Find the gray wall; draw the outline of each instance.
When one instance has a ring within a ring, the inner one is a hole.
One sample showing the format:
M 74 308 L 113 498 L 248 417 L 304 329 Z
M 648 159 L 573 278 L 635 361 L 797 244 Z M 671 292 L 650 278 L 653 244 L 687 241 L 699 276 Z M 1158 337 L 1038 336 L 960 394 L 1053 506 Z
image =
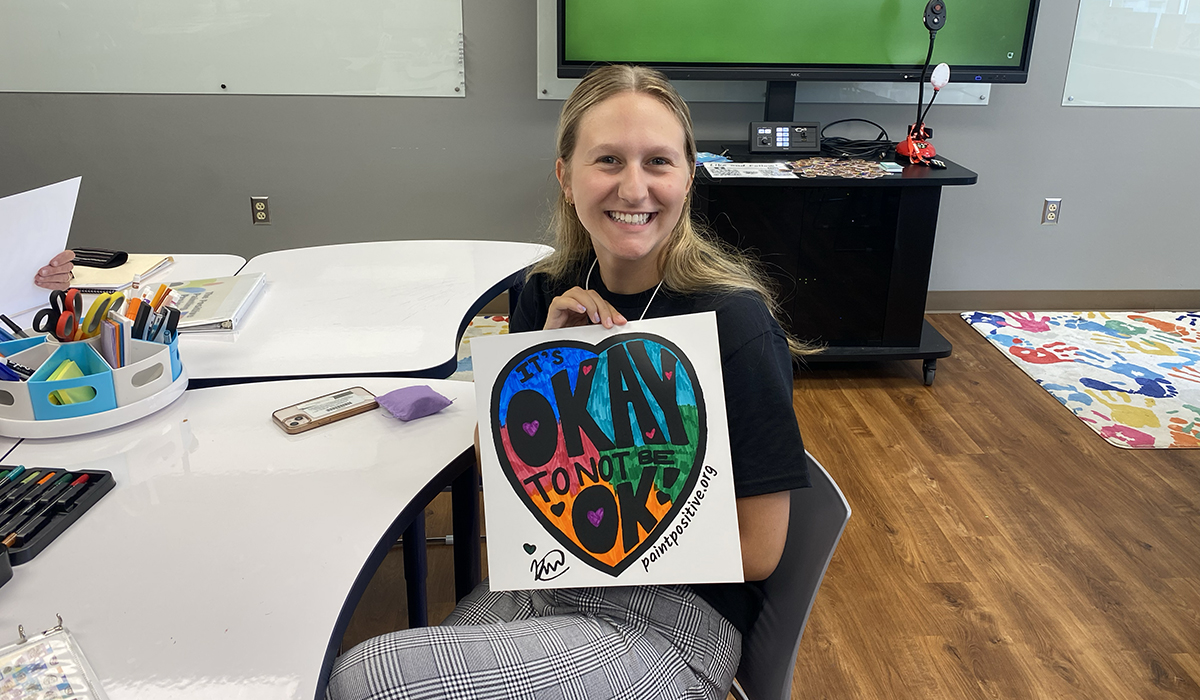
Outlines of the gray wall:
M 0 194 L 10 194 L 77 175 L 84 177 L 70 243 L 145 251 L 235 253 L 248 257 L 268 250 L 325 243 L 404 238 L 482 238 L 539 241 L 552 186 L 552 139 L 559 102 L 535 100 L 535 6 L 527 0 L 463 0 L 468 90 L 465 99 L 421 98 L 0 94 Z M 1186 109 L 1072 108 L 1060 107 L 1077 7 L 1073 0 L 1043 0 L 1028 85 L 994 87 L 989 107 L 935 106 L 930 118 L 941 153 L 979 172 L 979 185 L 944 189 L 931 290 L 1200 289 L 1200 228 L 1197 224 L 1200 113 Z M 760 104 L 697 104 L 693 107 L 700 139 L 743 139 L 747 121 L 761 118 Z M 896 137 L 911 118 L 911 107 L 845 104 L 798 106 L 797 118 L 825 121 L 854 116 L 879 121 Z M 252 195 L 270 195 L 273 226 L 251 226 L 248 199 Z M 1039 226 L 1042 197 L 1064 197 L 1061 225 Z

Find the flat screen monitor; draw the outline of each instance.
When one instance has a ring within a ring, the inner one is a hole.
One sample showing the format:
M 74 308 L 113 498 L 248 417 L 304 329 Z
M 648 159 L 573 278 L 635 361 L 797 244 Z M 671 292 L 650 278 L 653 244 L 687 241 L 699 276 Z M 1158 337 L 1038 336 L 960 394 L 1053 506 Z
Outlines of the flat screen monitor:
M 592 66 L 605 63 L 636 63 L 653 66 L 674 79 L 797 81 L 822 80 L 851 81 L 918 81 L 929 46 L 929 32 L 923 23 L 925 0 L 558 0 L 558 76 L 565 78 L 582 77 Z M 1022 83 L 1027 79 L 1038 0 L 948 0 L 945 26 L 938 33 L 931 63 L 949 63 L 953 82 Z

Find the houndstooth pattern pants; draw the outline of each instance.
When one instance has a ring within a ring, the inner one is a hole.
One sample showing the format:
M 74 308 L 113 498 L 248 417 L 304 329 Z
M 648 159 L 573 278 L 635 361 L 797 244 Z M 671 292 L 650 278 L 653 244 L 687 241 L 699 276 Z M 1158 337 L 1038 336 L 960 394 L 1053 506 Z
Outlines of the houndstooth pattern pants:
M 724 700 L 740 659 L 741 634 L 723 617 L 685 586 L 660 586 L 493 592 L 485 580 L 458 605 L 442 626 L 411 629 L 383 635 L 357 645 L 336 660 L 328 685 L 327 700 L 505 699 L 584 700 L 619 698 L 633 700 L 671 699 Z

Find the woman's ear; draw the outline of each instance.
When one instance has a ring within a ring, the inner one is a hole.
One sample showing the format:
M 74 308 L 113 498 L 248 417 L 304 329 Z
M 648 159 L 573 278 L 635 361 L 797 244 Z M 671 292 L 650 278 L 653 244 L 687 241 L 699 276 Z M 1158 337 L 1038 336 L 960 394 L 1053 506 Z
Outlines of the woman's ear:
M 555 164 L 555 173 L 556 177 L 559 182 L 565 198 L 569 202 L 573 201 L 571 193 L 571 188 L 568 181 L 567 167 L 563 159 L 559 158 Z

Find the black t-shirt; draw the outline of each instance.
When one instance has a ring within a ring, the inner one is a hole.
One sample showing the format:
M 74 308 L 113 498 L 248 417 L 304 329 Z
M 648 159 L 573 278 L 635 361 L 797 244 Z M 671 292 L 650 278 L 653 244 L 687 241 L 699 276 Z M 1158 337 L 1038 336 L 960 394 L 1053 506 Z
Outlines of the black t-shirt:
M 792 404 L 792 359 L 784 334 L 761 299 L 752 292 L 677 294 L 661 288 L 655 296 L 652 289 L 631 296 L 608 292 L 597 272 L 591 275 L 590 286 L 629 320 L 661 317 L 715 311 L 721 359 L 735 491 L 738 498 L 783 491 L 809 486 L 805 455 Z M 751 583 L 693 585 L 694 590 L 745 635 L 761 611 L 762 594 L 757 584 Z M 516 333 L 544 328 L 550 302 L 572 286 L 584 286 L 582 275 L 578 282 L 554 284 L 542 273 L 529 277 L 510 315 L 510 331 Z

